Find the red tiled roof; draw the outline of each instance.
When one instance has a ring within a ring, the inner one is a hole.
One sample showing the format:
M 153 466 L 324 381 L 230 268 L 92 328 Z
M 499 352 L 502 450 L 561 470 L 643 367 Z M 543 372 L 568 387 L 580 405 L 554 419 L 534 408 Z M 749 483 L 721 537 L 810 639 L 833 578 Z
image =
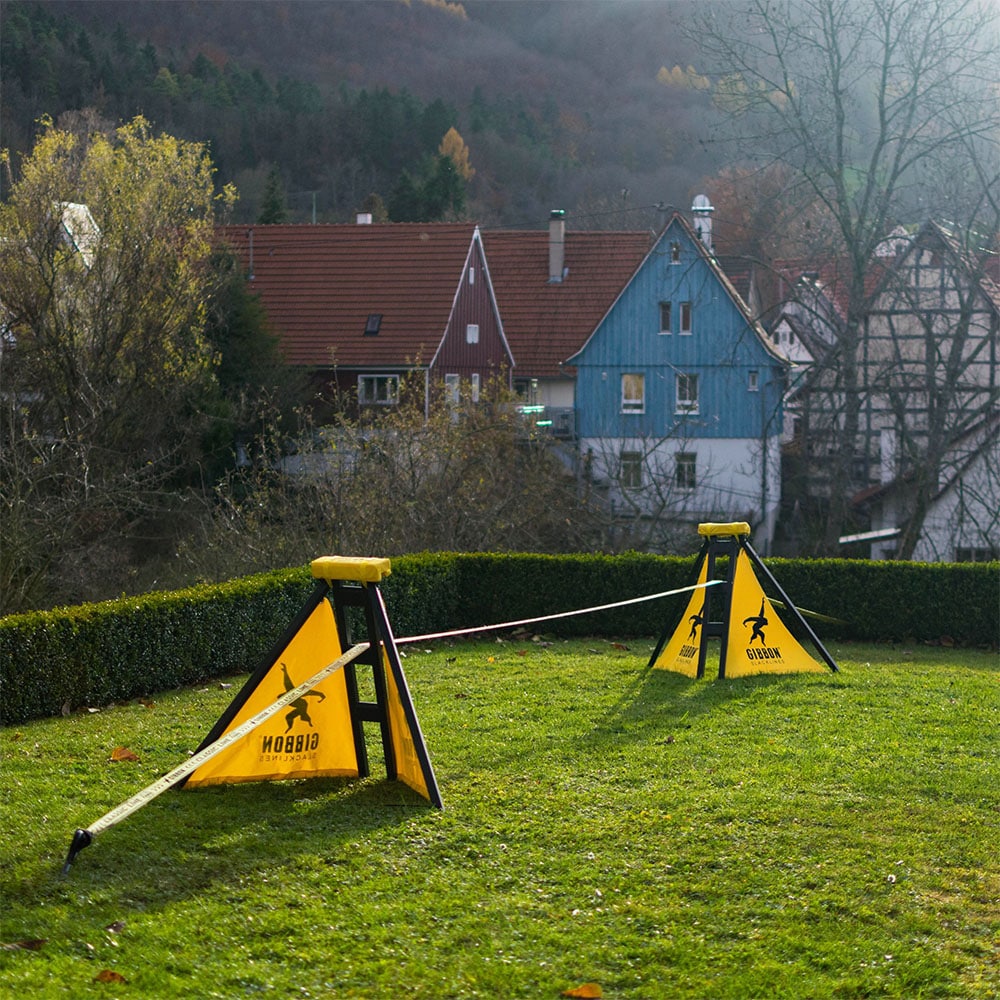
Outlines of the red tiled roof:
M 734 255 L 716 256 L 716 261 L 721 269 L 745 304 L 749 304 L 751 300 L 751 290 L 754 273 L 753 263 L 746 257 Z
M 833 305 L 842 320 L 847 317 L 851 280 L 851 263 L 847 257 L 825 257 L 812 260 L 783 260 L 775 262 L 774 268 L 777 278 L 779 303 L 789 296 L 795 283 L 804 276 L 812 276 Z M 866 299 L 873 295 L 892 266 L 891 259 L 875 258 L 866 270 L 864 292 Z
M 505 334 L 515 361 L 517 377 L 553 377 L 567 374 L 559 365 L 582 347 L 649 251 L 652 241 L 648 231 L 566 231 L 564 247 L 565 276 L 563 282 L 549 283 L 549 234 L 547 230 L 483 231 L 485 254 Z
M 231 246 L 252 278 L 251 289 L 259 295 L 275 332 L 281 337 L 286 360 L 294 366 L 401 366 L 419 361 L 425 365 L 431 361 L 445 333 L 476 226 L 470 223 L 352 225 L 346 224 L 225 226 L 217 228 L 216 237 Z M 378 336 L 365 336 L 366 323 L 370 314 L 382 314 Z

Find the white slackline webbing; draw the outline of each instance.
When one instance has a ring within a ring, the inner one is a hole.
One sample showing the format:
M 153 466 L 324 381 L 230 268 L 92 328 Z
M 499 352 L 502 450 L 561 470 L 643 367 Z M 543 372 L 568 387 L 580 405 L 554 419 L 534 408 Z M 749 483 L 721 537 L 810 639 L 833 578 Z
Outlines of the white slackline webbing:
M 486 631 L 506 629 L 589 613 L 603 611 L 709 587 L 724 582 L 720 580 L 713 580 L 664 592 L 639 597 L 588 608 L 575 610 L 515 621 L 400 638 L 395 638 L 396 645 L 419 642 L 470 634 Z
M 309 679 L 286 693 L 235 729 L 231 730 L 162 777 L 107 813 L 88 827 L 76 830 L 63 871 L 67 874 L 78 852 L 90 844 L 93 837 L 121 821 L 158 796 L 212 758 L 241 739 L 283 708 L 315 687 L 328 676 L 352 661 L 369 648 L 370 642 L 357 643 Z M 658 593 L 592 607 L 521 620 L 395 639 L 397 645 L 517 627 L 621 607 L 709 587 L 722 582 L 715 580 Z
M 306 681 L 284 694 L 271 704 L 234 729 L 226 733 L 165 775 L 107 813 L 84 830 L 77 830 L 64 871 L 68 871 L 77 852 L 89 843 L 94 836 L 116 824 L 171 787 L 182 778 L 187 776 L 204 763 L 238 741 L 281 709 L 305 694 L 329 676 L 355 659 L 370 647 L 367 641 L 353 646 Z

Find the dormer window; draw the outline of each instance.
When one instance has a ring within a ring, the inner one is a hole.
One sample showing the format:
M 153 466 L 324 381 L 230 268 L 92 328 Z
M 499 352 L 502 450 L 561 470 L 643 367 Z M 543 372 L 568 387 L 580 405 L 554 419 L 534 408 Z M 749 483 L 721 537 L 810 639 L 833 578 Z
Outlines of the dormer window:
M 364 331 L 364 336 L 373 336 L 378 335 L 380 328 L 383 314 L 377 313 L 368 314 L 368 316 Z

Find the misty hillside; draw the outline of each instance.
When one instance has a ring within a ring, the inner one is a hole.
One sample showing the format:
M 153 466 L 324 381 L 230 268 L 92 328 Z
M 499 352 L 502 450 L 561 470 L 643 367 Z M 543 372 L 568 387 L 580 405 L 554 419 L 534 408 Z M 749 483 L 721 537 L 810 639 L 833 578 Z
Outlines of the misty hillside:
M 54 0 L 42 3 L 5 1 L 0 8 L 3 82 L 3 145 L 21 152 L 30 148 L 33 123 L 39 117 L 91 106 L 113 121 L 144 113 L 157 128 L 210 144 L 221 181 L 234 181 L 241 190 L 240 222 L 256 217 L 269 171 L 278 170 L 292 218 L 349 219 L 372 192 L 387 201 L 404 171 L 418 178 L 449 126 L 459 129 L 474 169 L 462 214 L 489 225 L 541 225 L 551 208 L 566 208 L 578 225 L 638 227 L 656 222 L 655 203 L 686 205 L 703 180 L 723 166 L 712 142 L 712 102 L 703 90 L 661 82 L 664 70 L 699 64 L 683 31 L 701 4 L 668 0 L 466 0 L 306 0 L 251 2 L 240 0 Z

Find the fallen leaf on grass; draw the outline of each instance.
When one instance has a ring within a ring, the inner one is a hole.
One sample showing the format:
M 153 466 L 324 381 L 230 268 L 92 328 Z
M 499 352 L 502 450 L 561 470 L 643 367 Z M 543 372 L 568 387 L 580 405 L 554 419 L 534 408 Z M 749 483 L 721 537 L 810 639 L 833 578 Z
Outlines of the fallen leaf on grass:
M 629 650 L 628 646 L 622 643 L 616 642 L 611 643 L 612 648 L 625 651 Z
M 143 698 L 139 698 L 138 701 L 140 705 L 148 709 L 152 709 L 156 703 L 152 700 Z
M 16 950 L 39 950 L 47 943 L 47 939 L 29 939 L 20 941 L 0 944 L 0 950 L 5 950 L 9 951 Z
M 581 985 L 575 988 L 563 991 L 562 996 L 572 998 L 577 998 L 577 1000 L 598 1000 L 603 996 L 600 985 L 596 983 L 590 982 Z
M 517 649 L 516 654 L 523 657 L 527 655 L 527 650 L 518 650 Z
M 139 761 L 139 756 L 126 747 L 118 747 L 113 750 L 109 759 L 113 762 L 128 761 Z
M 126 984 L 128 981 L 123 975 L 112 970 L 104 969 L 99 972 L 94 978 L 95 982 L 115 983 Z

